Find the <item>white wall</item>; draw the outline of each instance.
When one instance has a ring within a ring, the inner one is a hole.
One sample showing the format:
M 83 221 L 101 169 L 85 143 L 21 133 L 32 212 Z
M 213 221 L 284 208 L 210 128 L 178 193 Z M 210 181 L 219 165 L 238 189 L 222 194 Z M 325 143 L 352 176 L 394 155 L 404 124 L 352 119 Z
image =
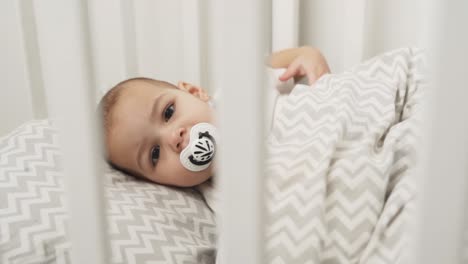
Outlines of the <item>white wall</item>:
M 363 40 L 364 50 L 362 55 L 363 59 L 369 58 L 379 53 L 395 48 L 422 45 L 421 40 L 425 31 L 424 26 L 421 22 L 424 15 L 421 0 L 394 0 L 390 1 L 382 0 L 356 0 L 352 1 L 342 0 L 302 0 L 300 4 L 300 45 L 310 45 L 320 48 L 329 62 L 332 72 L 342 72 L 346 66 L 344 60 L 345 53 L 349 52 L 350 40 L 346 39 L 349 21 L 346 20 L 346 8 L 352 12 L 360 12 L 354 9 L 358 5 L 365 5 L 364 22 L 364 36 Z M 355 34 L 356 39 L 361 37 L 356 27 L 350 29 L 357 32 L 351 32 L 351 37 Z
M 387 50 L 403 47 L 412 46 L 423 46 L 427 44 L 421 42 L 423 41 L 425 30 L 423 20 L 425 15 L 423 6 L 421 5 L 425 3 L 418 0 L 407 1 L 403 0 L 383 1 L 373 1 L 367 0 L 368 9 L 367 16 L 367 30 L 368 30 L 366 42 L 367 51 L 364 57 L 370 57 Z

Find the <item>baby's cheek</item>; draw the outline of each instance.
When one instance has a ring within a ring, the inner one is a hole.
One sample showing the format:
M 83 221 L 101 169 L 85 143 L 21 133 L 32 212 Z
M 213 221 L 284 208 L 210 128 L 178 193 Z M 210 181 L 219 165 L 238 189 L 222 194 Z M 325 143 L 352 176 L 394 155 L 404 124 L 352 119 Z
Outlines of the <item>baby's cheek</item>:
M 182 186 L 188 187 L 197 185 L 205 181 L 209 178 L 210 174 L 209 171 L 205 170 L 204 171 L 196 172 L 189 171 L 182 166 L 180 165 L 177 170 L 177 175 L 174 175 L 174 178 L 177 178 L 178 183 L 181 187 Z
M 164 181 L 168 184 L 183 187 L 189 187 L 197 185 L 207 180 L 211 175 L 211 166 L 205 170 L 197 172 L 193 172 L 188 170 L 184 168 L 180 161 L 178 156 L 166 161 L 167 162 L 164 167 Z
M 191 172 L 185 169 L 180 162 L 178 158 L 174 157 L 171 161 L 167 163 L 167 165 L 165 169 L 165 173 L 167 180 L 171 182 L 171 184 L 177 185 L 180 186 L 185 186 L 190 183 L 193 179 L 193 175 L 191 175 Z

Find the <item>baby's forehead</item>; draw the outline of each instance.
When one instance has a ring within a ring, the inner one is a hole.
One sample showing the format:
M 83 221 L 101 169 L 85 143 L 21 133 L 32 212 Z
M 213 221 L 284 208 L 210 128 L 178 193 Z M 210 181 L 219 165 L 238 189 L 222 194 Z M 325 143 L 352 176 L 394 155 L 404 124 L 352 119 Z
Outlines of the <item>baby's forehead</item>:
M 167 88 L 162 87 L 149 83 L 141 81 L 135 81 L 130 83 L 125 86 L 121 92 L 119 97 L 116 102 L 116 107 L 119 108 L 123 105 L 134 104 L 145 104 L 145 102 L 152 100 L 157 97 L 161 95 Z
M 158 96 L 160 89 L 145 83 L 135 81 L 131 83 L 127 83 L 125 87 L 122 87 L 119 97 L 110 112 L 110 127 L 106 134 L 109 144 L 115 148 L 123 147 L 125 149 L 130 149 L 134 144 L 132 139 L 139 138 L 139 134 L 149 121 L 147 119 L 148 113 L 152 99 Z
M 119 115 L 124 114 L 125 111 L 141 111 L 149 107 L 151 103 L 159 96 L 162 94 L 162 90 L 158 87 L 151 86 L 150 84 L 132 84 L 135 86 L 130 86 L 123 90 L 115 105 L 114 113 Z
M 140 94 L 143 90 L 143 92 L 154 93 L 159 93 L 163 91 L 164 87 L 161 86 L 146 80 L 133 80 L 124 84 L 122 89 L 122 93 L 133 95 L 131 94 Z
M 131 80 L 122 84 L 121 90 L 115 103 L 110 112 L 111 123 L 116 123 L 124 116 L 128 116 L 128 114 L 135 114 L 139 115 L 144 114 L 148 111 L 155 99 L 163 93 L 174 92 L 179 89 L 171 89 L 167 86 L 156 81 L 154 82 L 150 80 Z

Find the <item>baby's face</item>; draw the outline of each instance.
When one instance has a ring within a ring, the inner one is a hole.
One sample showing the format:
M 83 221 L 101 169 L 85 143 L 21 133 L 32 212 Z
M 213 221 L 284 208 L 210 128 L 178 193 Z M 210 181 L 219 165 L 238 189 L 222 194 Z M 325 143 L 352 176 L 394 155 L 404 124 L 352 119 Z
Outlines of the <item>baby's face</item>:
M 213 173 L 213 163 L 206 169 L 199 172 L 193 172 L 184 168 L 179 160 L 180 152 L 188 145 L 190 129 L 196 124 L 202 122 L 213 123 L 213 109 L 207 104 L 208 99 L 201 90 L 197 92 L 196 87 L 187 91 L 183 83 L 179 83 L 179 89 L 161 88 L 145 81 L 133 81 L 132 86 L 123 89 L 111 113 L 112 123 L 110 131 L 106 137 L 106 146 L 109 158 L 116 165 L 158 183 L 184 187 L 197 185 L 207 180 Z

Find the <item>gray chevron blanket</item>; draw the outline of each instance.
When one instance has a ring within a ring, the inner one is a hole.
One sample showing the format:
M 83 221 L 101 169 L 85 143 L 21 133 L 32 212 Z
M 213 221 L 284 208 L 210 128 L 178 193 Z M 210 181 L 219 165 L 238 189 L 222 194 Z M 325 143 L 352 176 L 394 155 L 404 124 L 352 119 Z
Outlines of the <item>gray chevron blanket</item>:
M 297 85 L 292 92 L 278 107 L 271 134 L 268 139 L 267 180 L 267 207 L 266 256 L 269 263 L 405 263 L 405 254 L 407 219 L 416 194 L 412 183 L 418 132 L 417 132 L 421 101 L 423 56 L 421 52 L 411 49 L 399 49 L 376 57 L 344 73 L 324 75 L 314 86 Z

